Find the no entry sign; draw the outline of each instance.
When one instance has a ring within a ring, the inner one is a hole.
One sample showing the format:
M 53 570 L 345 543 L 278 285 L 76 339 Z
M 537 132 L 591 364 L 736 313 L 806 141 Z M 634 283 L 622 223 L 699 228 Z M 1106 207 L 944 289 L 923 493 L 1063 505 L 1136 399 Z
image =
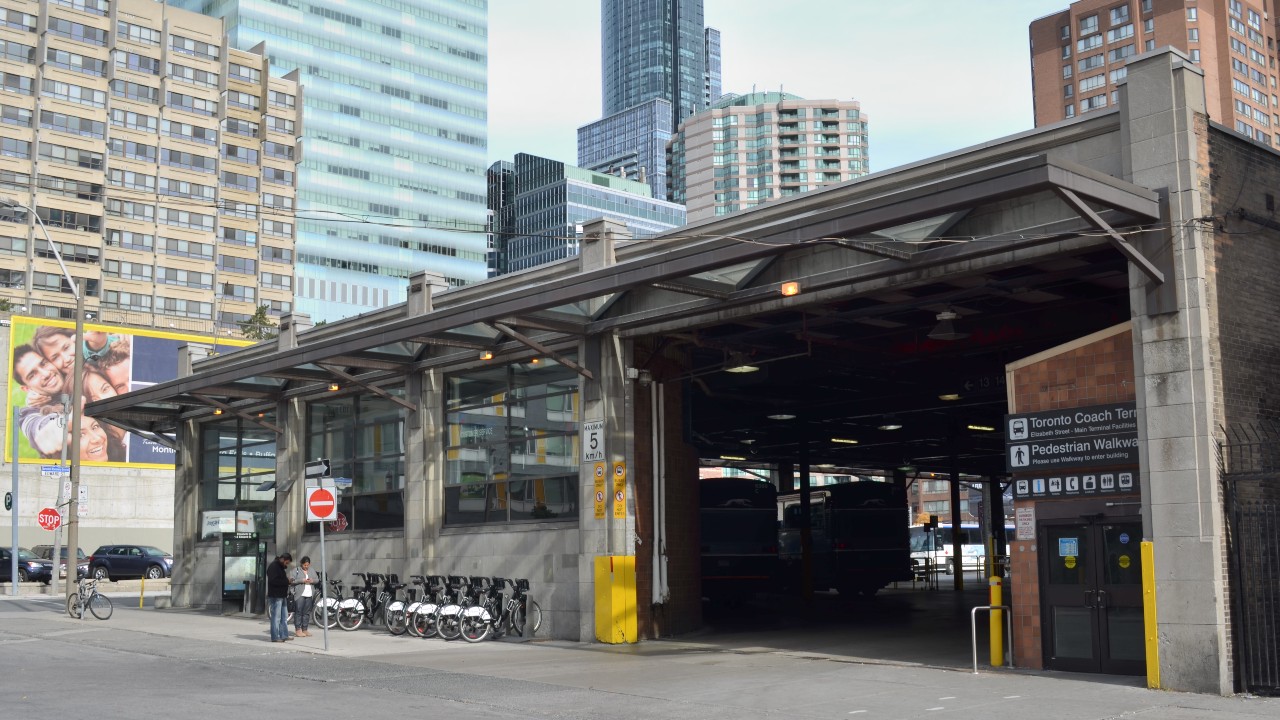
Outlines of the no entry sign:
M 55 508 L 44 508 L 37 514 L 37 521 L 40 527 L 46 530 L 56 530 L 61 524 L 61 517 Z
M 336 515 L 336 502 L 333 492 L 325 488 L 309 488 L 306 501 L 308 521 L 327 521 L 334 520 Z

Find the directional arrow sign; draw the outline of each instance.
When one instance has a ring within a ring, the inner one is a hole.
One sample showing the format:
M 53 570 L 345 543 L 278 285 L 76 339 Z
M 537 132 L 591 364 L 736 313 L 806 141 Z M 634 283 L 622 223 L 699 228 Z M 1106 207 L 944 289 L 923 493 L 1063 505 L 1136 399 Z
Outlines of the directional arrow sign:
M 305 463 L 304 478 L 308 479 L 319 478 L 326 478 L 331 477 L 331 471 L 330 460 L 326 458 Z

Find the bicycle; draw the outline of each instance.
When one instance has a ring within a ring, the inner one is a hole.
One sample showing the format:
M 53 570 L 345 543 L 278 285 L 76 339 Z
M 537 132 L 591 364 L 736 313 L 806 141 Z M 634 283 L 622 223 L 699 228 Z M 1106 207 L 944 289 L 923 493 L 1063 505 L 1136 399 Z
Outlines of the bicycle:
M 312 613 L 313 619 L 313 624 L 330 630 L 337 625 L 340 604 L 343 599 L 343 584 L 341 580 L 328 580 L 330 590 L 326 597 L 317 597 Z M 322 577 L 318 576 L 317 585 L 326 580 Z M 326 605 L 328 609 L 326 621 Z
M 364 622 L 366 618 L 372 618 L 376 610 L 376 605 L 378 597 L 376 593 L 376 585 L 381 579 L 380 575 L 373 573 L 353 573 L 353 575 L 361 578 L 364 582 L 364 587 L 353 592 L 353 596 L 340 602 L 337 622 L 339 627 L 346 631 L 353 631 L 358 629 Z
M 529 618 L 533 619 L 528 635 L 534 635 L 542 623 L 542 614 L 539 604 L 527 597 L 529 583 L 527 579 L 510 580 L 494 577 L 490 582 L 484 602 L 478 607 L 468 607 L 463 612 L 461 633 L 463 638 L 471 642 L 480 642 L 490 636 L 497 638 L 510 632 L 523 637 Z M 512 594 L 504 599 L 503 589 L 508 583 L 512 589 Z
M 448 603 L 447 586 L 446 580 L 443 576 L 433 575 L 425 578 L 422 600 L 412 612 L 410 623 L 412 633 L 418 637 L 427 638 L 435 636 L 438 630 L 437 620 L 439 611 L 442 606 Z
M 440 606 L 435 615 L 436 632 L 442 639 L 449 640 L 457 639 L 461 634 L 461 620 L 463 609 L 471 604 L 471 588 L 469 579 L 464 576 L 448 576 L 448 589 L 454 592 L 452 599 Z
M 407 603 L 400 600 L 398 596 L 400 590 L 406 588 L 405 584 L 398 582 L 398 576 L 393 574 L 384 577 L 384 583 L 383 592 L 379 594 L 378 602 L 382 609 L 383 621 L 389 633 L 397 636 L 405 633 L 408 628 L 408 616 L 406 610 Z M 410 596 L 413 590 L 409 590 Z
M 70 617 L 77 619 L 81 619 L 83 607 L 87 606 L 90 612 L 97 618 L 104 621 L 111 617 L 113 610 L 111 600 L 97 590 L 98 579 L 94 578 L 81 578 L 78 583 L 78 588 L 76 594 L 70 595 L 67 600 L 67 612 Z

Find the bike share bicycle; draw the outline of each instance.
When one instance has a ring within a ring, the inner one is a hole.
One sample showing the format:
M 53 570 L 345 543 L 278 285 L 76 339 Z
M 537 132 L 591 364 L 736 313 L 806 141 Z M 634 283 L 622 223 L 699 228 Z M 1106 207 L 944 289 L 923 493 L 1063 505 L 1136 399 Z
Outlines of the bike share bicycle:
M 78 619 L 82 618 L 83 608 L 87 606 L 90 612 L 97 618 L 101 620 L 107 620 L 112 616 L 113 606 L 109 598 L 99 592 L 97 588 L 98 580 L 94 578 L 83 578 L 79 578 L 77 592 L 68 597 L 66 607 L 69 616 Z

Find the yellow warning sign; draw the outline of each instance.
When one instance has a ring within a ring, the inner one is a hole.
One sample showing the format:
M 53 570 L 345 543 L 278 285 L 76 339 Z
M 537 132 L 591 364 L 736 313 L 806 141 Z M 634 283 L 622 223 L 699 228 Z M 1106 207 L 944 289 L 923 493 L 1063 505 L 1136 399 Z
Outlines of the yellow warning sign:
M 1066 556 L 1064 559 L 1064 563 L 1067 569 L 1074 569 L 1077 564 L 1077 560 L 1075 556 Z
M 1120 555 L 1117 562 L 1120 568 L 1124 569 L 1128 569 L 1131 564 L 1131 558 L 1127 555 Z
M 626 515 L 626 499 L 625 495 L 626 481 L 626 465 L 624 461 L 617 461 L 613 463 L 613 482 L 614 496 L 613 515 L 615 519 L 625 519 Z
M 601 462 L 596 462 L 593 468 L 594 498 L 594 518 L 603 520 L 606 516 L 606 494 L 605 463 Z

